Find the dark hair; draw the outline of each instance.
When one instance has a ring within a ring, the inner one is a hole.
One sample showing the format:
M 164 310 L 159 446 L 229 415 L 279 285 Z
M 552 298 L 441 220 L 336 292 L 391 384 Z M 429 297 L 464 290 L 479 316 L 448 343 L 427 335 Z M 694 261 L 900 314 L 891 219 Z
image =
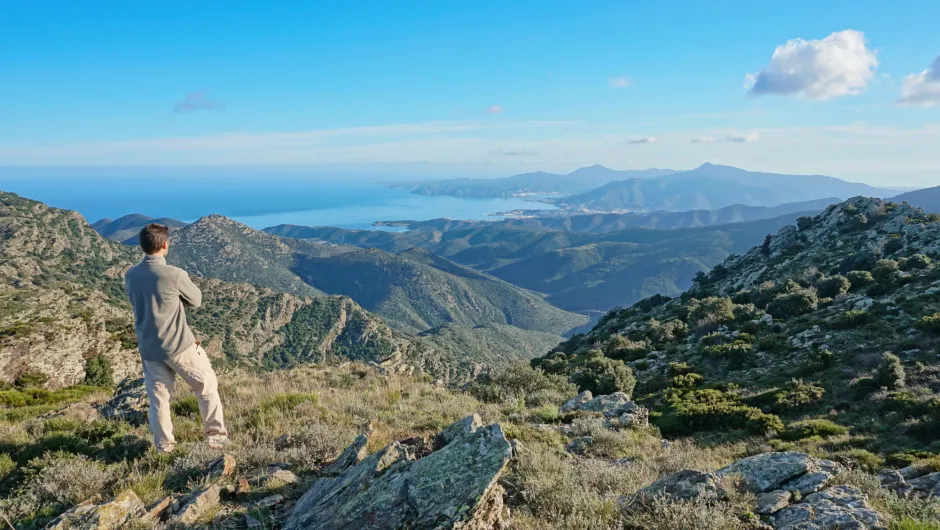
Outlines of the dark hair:
M 168 226 L 153 223 L 146 226 L 140 231 L 139 238 L 139 242 L 141 247 L 146 254 L 154 254 L 158 252 L 162 249 L 164 244 L 168 239 Z

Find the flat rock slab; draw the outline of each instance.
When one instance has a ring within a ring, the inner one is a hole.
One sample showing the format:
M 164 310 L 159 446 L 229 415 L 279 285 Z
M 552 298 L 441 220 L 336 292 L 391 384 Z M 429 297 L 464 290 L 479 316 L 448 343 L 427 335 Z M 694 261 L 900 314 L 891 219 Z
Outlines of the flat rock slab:
M 831 487 L 806 497 L 803 502 L 785 508 L 776 515 L 774 527 L 777 530 L 814 530 L 837 529 L 873 530 L 884 530 L 886 526 L 883 517 L 868 505 L 867 496 L 855 487 L 846 485 Z
M 565 403 L 560 409 L 562 413 L 574 411 L 580 409 L 585 404 L 589 402 L 593 399 L 593 395 L 590 390 L 585 390 Z
M 283 527 L 287 530 L 326 528 L 341 530 L 364 529 L 396 529 L 407 528 L 411 530 L 446 528 L 466 530 L 480 530 L 500 527 L 503 515 L 503 491 L 497 482 L 511 458 L 511 446 L 498 424 L 482 426 L 478 416 L 471 416 L 445 429 L 438 439 L 448 443 L 428 456 L 416 460 L 407 448 L 395 442 L 349 467 L 339 477 L 318 479 L 294 507 Z
M 715 474 L 689 470 L 683 470 L 665 476 L 637 493 L 641 499 L 660 496 L 667 497 L 674 500 L 687 501 L 694 500 L 717 501 L 719 497 L 719 479 Z
M 184 524 L 192 524 L 197 522 L 201 518 L 210 510 L 219 504 L 220 500 L 220 487 L 216 484 L 211 484 L 200 488 L 192 492 L 187 498 L 179 510 L 170 519 L 169 523 Z
M 636 409 L 636 405 L 632 402 L 627 394 L 620 392 L 616 392 L 609 395 L 604 395 L 598 396 L 581 405 L 578 410 L 603 413 L 607 417 L 614 417 L 629 411 Z
M 146 515 L 146 509 L 142 502 L 133 491 L 127 490 L 108 502 L 98 505 L 88 502 L 81 503 L 61 515 L 47 526 L 46 530 L 116 530 L 124 527 L 127 523 L 140 519 Z
M 809 490 L 818 486 L 817 482 L 822 476 L 815 477 L 804 484 L 799 484 L 795 487 L 783 487 L 786 482 L 800 478 L 808 473 L 822 472 L 832 474 L 837 471 L 835 464 L 812 457 L 804 453 L 794 452 L 774 452 L 755 455 L 739 460 L 719 470 L 716 474 L 723 476 L 730 474 L 737 474 L 742 476 L 748 486 L 756 493 L 763 493 L 779 489 L 789 490 L 802 488 Z

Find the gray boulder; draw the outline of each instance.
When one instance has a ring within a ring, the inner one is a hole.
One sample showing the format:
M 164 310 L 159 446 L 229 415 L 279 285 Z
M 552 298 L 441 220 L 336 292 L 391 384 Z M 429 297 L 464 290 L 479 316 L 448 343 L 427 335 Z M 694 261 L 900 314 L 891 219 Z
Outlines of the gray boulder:
M 788 506 L 790 500 L 792 495 L 789 491 L 783 490 L 775 490 L 770 492 L 764 493 L 758 496 L 755 512 L 762 515 L 771 515 Z
M 561 413 L 571 412 L 580 409 L 585 404 L 589 402 L 593 399 L 593 395 L 589 390 L 585 390 L 565 403 L 560 409 Z
M 940 498 L 940 472 L 935 472 L 916 478 L 912 479 L 907 482 L 915 494 L 922 496 L 931 496 L 936 498 Z
M 631 401 L 627 394 L 620 392 L 616 392 L 609 395 L 604 395 L 598 396 L 583 404 L 579 408 L 579 410 L 593 412 L 598 412 L 603 413 L 605 417 L 611 418 L 636 409 L 637 405 Z
M 778 530 L 815 530 L 836 529 L 881 530 L 886 528 L 885 522 L 882 516 L 869 506 L 866 495 L 853 486 L 841 485 L 832 487 L 806 497 L 803 502 L 785 508 L 778 512 L 775 521 L 774 528 Z
M 146 515 L 146 509 L 142 502 L 133 491 L 127 490 L 108 502 L 97 505 L 89 501 L 83 502 L 64 513 L 46 526 L 46 530 L 115 530 L 122 528 L 130 522 L 144 519 Z
M 624 412 L 619 418 L 619 422 L 621 427 L 641 429 L 649 427 L 649 410 L 643 407 L 638 407 L 634 410 L 629 412 Z
M 643 500 L 653 497 L 667 497 L 673 500 L 684 501 L 696 500 L 717 501 L 720 496 L 720 480 L 715 474 L 698 472 L 693 470 L 684 470 L 665 476 L 637 493 L 638 497 Z
M 512 448 L 498 424 L 483 426 L 477 415 L 455 423 L 437 438 L 447 444 L 423 458 L 416 459 L 406 447 L 396 442 L 350 466 L 336 477 L 318 479 L 296 504 L 282 527 L 286 530 L 297 530 L 309 528 L 360 529 L 414 529 L 451 528 L 465 530 L 479 530 L 502 527 L 505 509 L 503 503 L 504 492 L 498 481 L 511 458 Z
M 746 484 L 756 493 L 764 493 L 778 489 L 795 490 L 810 492 L 821 487 L 834 474 L 838 471 L 837 465 L 831 462 L 814 458 L 804 453 L 794 452 L 775 452 L 756 455 L 739 460 L 719 470 L 716 474 L 723 476 L 730 474 L 737 474 L 742 476 Z M 806 479 L 807 473 L 820 473 Z
M 149 411 L 149 403 L 143 378 L 137 379 L 125 379 L 117 388 L 114 396 L 101 407 L 99 411 L 103 418 L 124 421 L 136 426 L 140 426 L 147 422 Z

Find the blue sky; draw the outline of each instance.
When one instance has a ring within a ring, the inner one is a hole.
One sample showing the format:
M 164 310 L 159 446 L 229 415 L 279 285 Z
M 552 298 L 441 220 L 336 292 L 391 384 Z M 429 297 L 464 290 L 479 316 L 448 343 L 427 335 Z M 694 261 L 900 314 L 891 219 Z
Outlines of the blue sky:
M 940 54 L 940 3 L 859 1 L 791 2 L 548 1 L 404 2 L 133 2 L 4 0 L 0 25 L 0 166 L 302 166 L 436 176 L 500 175 L 532 170 L 564 171 L 596 163 L 622 168 L 660 167 L 687 168 L 709 161 L 768 171 L 832 174 L 851 180 L 914 186 L 940 183 L 940 68 L 930 69 Z

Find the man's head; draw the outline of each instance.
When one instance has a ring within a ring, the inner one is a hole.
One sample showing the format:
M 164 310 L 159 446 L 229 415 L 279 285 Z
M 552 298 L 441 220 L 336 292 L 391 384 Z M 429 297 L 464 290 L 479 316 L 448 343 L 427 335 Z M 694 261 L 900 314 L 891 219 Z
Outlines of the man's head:
M 165 256 L 168 248 L 168 226 L 153 223 L 146 226 L 142 229 L 139 235 L 139 243 L 144 252 L 149 255 L 160 255 Z

